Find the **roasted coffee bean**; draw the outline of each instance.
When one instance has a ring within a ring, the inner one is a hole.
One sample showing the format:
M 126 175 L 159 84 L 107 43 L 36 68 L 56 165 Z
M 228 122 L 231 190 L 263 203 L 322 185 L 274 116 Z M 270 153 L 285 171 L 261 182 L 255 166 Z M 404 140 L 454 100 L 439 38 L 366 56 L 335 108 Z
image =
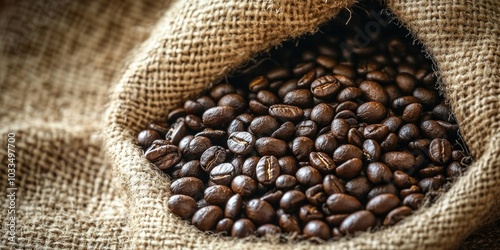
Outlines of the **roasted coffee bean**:
M 361 210 L 350 215 L 346 218 L 343 221 L 340 226 L 340 228 L 341 232 L 349 234 L 353 234 L 353 233 L 361 231 L 365 231 L 375 226 L 376 222 L 376 217 L 369 211 L 365 210 Z
M 195 199 L 199 197 L 203 192 L 204 183 L 199 179 L 194 177 L 183 177 L 185 178 L 180 178 L 172 182 L 172 183 L 170 187 L 173 194 L 180 194 L 189 196 L 195 198 Z
M 331 158 L 326 153 L 322 152 L 311 152 L 309 156 L 309 161 L 312 167 L 316 168 L 318 170 L 323 173 L 329 173 L 334 171 L 336 167 L 335 164 Z
M 434 117 L 439 120 L 448 121 L 453 121 L 451 111 L 447 105 L 443 104 L 439 104 L 433 108 L 432 113 L 433 117 Z
M 436 138 L 441 138 L 445 139 L 447 138 L 446 129 L 444 128 L 438 123 L 434 120 L 426 120 L 428 121 L 423 121 L 420 126 L 423 135 L 427 138 L 433 139 Z
M 324 203 L 328 197 L 324 191 L 323 185 L 321 184 L 317 184 L 307 189 L 305 193 L 308 200 L 312 205 L 318 206 Z
M 444 168 L 441 166 L 428 166 L 420 170 L 419 171 L 419 175 L 424 178 L 433 177 L 442 173 L 443 173 Z
M 336 175 L 341 178 L 347 179 L 351 179 L 358 175 L 361 171 L 363 166 L 363 163 L 361 159 L 357 158 L 353 158 L 346 161 L 337 167 L 335 171 Z
M 373 162 L 369 164 L 368 165 L 366 169 L 366 175 L 367 177 L 373 184 L 388 183 L 392 180 L 392 173 L 388 166 L 386 164 L 379 162 Z
M 428 108 L 432 107 L 436 104 L 436 100 L 438 100 L 437 96 L 437 92 L 433 91 L 421 87 L 417 87 L 413 92 L 413 95 L 419 99 L 420 99 L 424 107 Z M 448 119 L 443 119 L 446 120 Z
M 303 75 L 297 82 L 297 86 L 301 88 L 308 88 L 317 76 L 316 71 L 314 68 L 314 64 L 304 64 L 299 66 L 306 66 L 306 67 L 302 67 L 302 69 L 298 69 L 296 66 L 297 71 L 302 71 L 297 75 Z M 306 68 L 307 67 L 307 71 L 305 70 Z
M 289 78 L 291 74 L 289 70 L 285 67 L 277 67 L 267 72 L 266 77 L 272 81 Z
M 218 222 L 215 228 L 215 232 L 218 233 L 222 233 L 223 235 L 227 235 L 231 230 L 234 224 L 234 222 L 232 219 L 228 218 L 224 218 Z
M 198 206 L 196 202 L 192 197 L 185 195 L 172 195 L 168 201 L 168 207 L 171 212 L 185 220 L 190 219 L 197 210 Z
M 338 144 L 336 140 L 334 135 L 331 133 L 327 133 L 325 134 L 319 135 L 316 139 L 314 143 L 315 149 L 317 151 L 321 151 L 331 155 L 338 146 Z
M 323 180 L 322 184 L 326 194 L 329 195 L 331 195 L 337 193 L 345 193 L 345 187 L 341 180 L 335 176 L 333 175 L 326 175 Z
M 366 209 L 372 212 L 373 214 L 378 215 L 383 215 L 388 213 L 399 205 L 400 201 L 399 199 L 396 195 L 392 194 L 382 194 L 375 197 L 370 200 L 369 201 L 366 206 Z
M 365 176 L 359 176 L 349 181 L 345 184 L 346 193 L 351 195 L 355 197 L 360 200 L 364 200 L 371 189 L 372 185 L 369 181 Z
M 254 157 L 250 157 L 245 160 L 242 167 L 242 174 L 248 176 L 252 178 L 255 178 L 255 172 L 257 164 L 260 159 L 259 157 L 255 156 Z
M 186 112 L 184 108 L 182 107 L 178 108 L 177 108 L 169 112 L 169 113 L 167 116 L 167 121 L 172 122 L 176 121 L 177 119 L 186 115 Z M 161 129 L 163 134 L 166 134 L 166 131 L 168 130 Z M 157 129 L 153 129 L 153 128 L 151 129 L 155 130 Z M 153 126 L 157 127 L 154 125 L 153 125 Z M 151 127 L 151 123 L 150 126 Z
M 286 104 L 296 106 L 303 108 L 307 108 L 312 107 L 313 101 L 313 96 L 311 92 L 309 90 L 305 89 L 296 89 L 286 94 L 283 99 L 283 103 Z
M 231 232 L 231 236 L 234 237 L 239 238 L 243 238 L 253 234 L 256 228 L 254 224 L 251 220 L 243 218 L 234 222 Z
M 204 192 L 204 198 L 207 202 L 208 203 L 212 205 L 217 205 L 223 207 L 226 203 L 233 195 L 234 194 L 230 188 L 224 185 L 215 185 L 213 186 L 207 187 Z
M 302 223 L 306 223 L 312 220 L 318 220 L 323 219 L 324 216 L 323 215 L 320 210 L 316 209 L 318 208 L 314 206 L 308 204 L 301 207 L 299 211 L 299 217 Z
M 232 191 L 244 197 L 248 197 L 254 195 L 257 189 L 257 183 L 255 180 L 248 176 L 244 175 L 240 175 L 235 177 L 234 178 L 231 182 L 231 187 Z
M 338 112 L 334 117 L 334 119 L 345 119 L 349 124 L 349 120 L 357 120 L 356 114 L 354 114 L 354 112 L 350 110 L 345 110 Z
M 248 220 L 249 219 L 257 225 L 261 225 L 269 223 L 272 223 L 275 219 L 276 213 L 272 206 L 267 202 L 259 199 L 252 199 L 246 204 L 245 208 L 245 212 L 247 216 Z
M 381 85 L 374 81 L 363 81 L 359 86 L 359 88 L 363 94 L 365 98 L 369 101 L 378 102 L 383 104 L 386 105 L 389 103 L 389 95 L 387 92 Z
M 396 134 L 392 133 L 391 133 L 380 143 L 380 147 L 383 152 L 385 152 L 392 151 L 396 149 L 398 144 L 398 138 Z
M 455 178 L 462 175 L 464 170 L 460 163 L 456 161 L 450 163 L 447 169 L 447 175 L 452 178 Z
M 225 131 L 221 130 L 216 130 L 208 128 L 207 128 L 202 131 L 197 133 L 195 136 L 196 137 L 202 136 L 206 137 L 212 141 L 213 142 L 218 142 L 225 138 L 227 134 Z
M 389 133 L 389 129 L 387 126 L 380 124 L 371 124 L 367 126 L 366 127 L 363 132 L 363 135 L 365 139 L 372 139 L 378 142 L 379 142 L 386 137 Z
M 235 117 L 236 113 L 234 108 L 229 106 L 218 106 L 209 109 L 204 112 L 202 117 L 203 123 L 207 126 L 216 128 L 220 128 L 225 126 L 229 124 Z
M 242 155 L 246 155 L 252 152 L 254 144 L 255 144 L 255 136 L 248 132 L 233 132 L 228 138 L 227 144 L 229 149 L 234 153 L 237 154 Z
M 340 118 L 338 119 L 334 119 L 331 124 L 331 132 L 335 137 L 336 140 L 341 141 L 346 141 L 347 137 L 350 127 L 349 123 L 344 119 Z
M 398 141 L 403 142 L 401 143 L 406 143 L 410 141 L 414 140 L 420 137 L 420 135 L 418 127 L 414 124 L 410 123 L 411 124 L 406 124 L 402 126 L 398 132 Z
M 335 163 L 339 164 L 351 159 L 355 158 L 362 159 L 363 155 L 363 154 L 362 150 L 357 147 L 353 145 L 347 144 L 345 144 L 340 146 L 335 150 L 333 154 L 333 158 L 332 158 Z
M 363 207 L 359 200 L 355 198 L 356 197 L 350 195 L 339 193 L 335 193 L 331 195 L 330 195 L 327 200 L 326 202 L 328 209 L 331 213 L 338 214 L 343 214 L 352 213 L 357 211 L 363 209 Z
M 283 194 L 279 204 L 280 208 L 281 208 L 287 212 L 291 212 L 295 211 L 307 201 L 307 199 L 306 195 L 302 192 L 298 190 L 290 190 Z
M 272 224 L 266 224 L 257 228 L 257 233 L 259 236 L 274 235 L 280 234 L 282 232 L 280 227 L 276 225 Z
M 348 143 L 360 148 L 363 147 L 364 138 L 361 132 L 356 128 L 351 128 L 348 132 L 347 137 L 347 141 Z
M 288 121 L 288 122 L 283 123 L 278 129 L 273 132 L 272 131 L 271 137 L 287 141 L 294 136 L 295 131 L 295 127 L 293 123 Z
M 187 100 L 184 104 L 184 109 L 187 114 L 199 115 L 203 114 L 203 113 L 205 110 L 204 106 L 198 102 L 190 100 Z
M 439 164 L 444 164 L 448 162 L 451 159 L 452 155 L 452 146 L 448 140 L 442 139 L 433 139 L 430 144 L 429 147 L 429 152 L 428 150 L 429 157 L 434 163 Z
M 417 81 L 413 75 L 406 73 L 398 73 L 395 79 L 396 84 L 403 93 L 407 94 L 411 94 L 415 88 L 416 84 L 417 86 Z
M 403 199 L 410 194 L 417 193 L 421 193 L 421 189 L 417 186 L 416 185 L 412 185 L 410 188 L 402 189 L 400 192 L 400 197 Z
M 333 108 L 329 105 L 325 103 L 321 103 L 313 107 L 311 114 L 311 120 L 315 122 L 321 127 L 328 125 L 332 122 L 335 112 Z
M 249 90 L 256 93 L 260 91 L 261 90 L 268 88 L 269 84 L 269 82 L 267 78 L 263 76 L 259 76 L 259 77 L 254 78 L 249 84 L 248 86 Z M 213 99 L 218 99 L 216 98 L 212 95 Z
M 202 120 L 199 116 L 193 115 L 187 115 L 185 119 L 185 123 L 188 128 L 194 131 L 200 131 L 205 128 L 204 123 L 203 125 Z
M 212 146 L 212 142 L 206 137 L 202 136 L 198 136 L 193 138 L 192 138 L 182 151 L 183 154 L 186 159 L 190 160 L 199 159 L 204 152 L 209 148 Z
M 278 163 L 278 159 L 274 156 L 263 156 L 259 161 L 257 164 L 256 169 L 256 177 L 259 182 L 265 185 L 270 185 L 274 184 L 280 173 L 280 167 Z
M 382 121 L 381 124 L 387 126 L 390 132 L 394 133 L 398 131 L 402 123 L 402 119 L 400 117 L 396 116 L 390 116 Z
M 243 203 L 242 196 L 238 194 L 236 194 L 231 197 L 230 197 L 226 203 L 224 212 L 224 216 L 228 218 L 235 219 L 239 217 L 242 209 Z
M 235 112 L 238 113 L 243 112 L 246 108 L 246 101 L 244 97 L 238 94 L 228 94 L 226 95 L 225 95 L 219 99 L 217 105 L 220 106 L 229 106 L 233 108 L 234 108 Z
M 409 171 L 415 166 L 416 162 L 416 161 L 415 157 L 411 154 L 405 151 L 395 151 L 391 152 L 388 152 L 383 155 L 382 154 L 381 161 L 384 163 L 393 171 L 397 170 L 404 171 Z
M 360 105 L 357 110 L 356 113 L 357 116 L 361 121 L 369 123 L 377 123 L 381 121 L 385 118 L 387 114 L 387 110 L 382 103 L 378 102 L 367 102 Z
M 223 163 L 214 167 L 210 172 L 210 180 L 214 183 L 220 185 L 228 185 L 233 179 L 237 174 L 236 169 L 231 163 Z
M 216 225 L 223 217 L 223 212 L 221 208 L 217 206 L 210 205 L 205 207 L 204 207 L 195 212 L 192 218 L 191 223 L 199 229 L 204 231 L 213 229 Z
M 223 96 L 228 94 L 235 93 L 236 91 L 234 87 L 230 84 L 226 83 L 222 83 L 215 86 L 214 86 L 210 92 L 210 97 L 217 101 Z
M 391 194 L 398 195 L 398 190 L 394 184 L 390 183 L 388 184 L 383 184 L 373 187 L 368 193 L 366 197 L 367 200 L 370 200 L 375 197 L 382 194 Z
M 317 98 L 323 99 L 328 98 L 335 96 L 340 89 L 341 85 L 341 84 L 338 78 L 332 75 L 327 75 L 318 78 L 311 83 L 311 91 L 313 95 Z
M 414 193 L 406 196 L 403 201 L 403 205 L 411 207 L 414 210 L 418 209 L 423 204 L 425 196 L 423 194 L 419 193 Z
M 403 111 L 402 117 L 401 117 L 404 122 L 407 123 L 416 123 L 423 111 L 423 107 L 421 104 L 417 103 L 412 103 L 405 107 Z
M 226 152 L 224 148 L 220 146 L 213 146 L 204 151 L 200 158 L 200 163 L 202 167 L 205 172 L 210 173 L 214 167 L 222 163 L 226 160 Z
M 404 188 L 409 188 L 412 186 L 417 184 L 417 180 L 416 179 L 401 171 L 398 170 L 393 173 L 394 184 L 395 183 L 399 188 L 403 189 Z
M 155 143 L 157 141 L 153 142 L 153 146 L 145 152 L 145 158 L 153 162 L 159 169 L 164 170 L 168 169 L 174 166 L 181 161 L 182 154 L 177 146 L 171 145 L 160 145 L 156 146 Z
M 403 96 L 396 99 L 392 102 L 392 107 L 397 110 L 402 110 L 407 106 L 410 104 L 415 103 L 420 103 L 420 99 L 417 98 L 413 96 Z
M 337 102 L 342 102 L 351 101 L 356 99 L 362 95 L 362 93 L 360 89 L 356 87 L 348 87 L 339 91 L 336 98 Z
M 304 166 L 306 167 L 299 168 L 295 175 L 296 178 L 299 183 L 307 187 L 315 185 L 321 183 L 323 178 L 321 174 L 318 170 L 314 168 L 309 166 Z
M 260 199 L 265 201 L 271 204 L 276 207 L 277 206 L 278 206 L 280 201 L 283 196 L 283 191 L 279 190 L 271 190 L 263 195 Z
M 282 99 L 283 99 L 285 95 L 291 91 L 292 91 L 298 88 L 297 83 L 298 82 L 297 79 L 291 79 L 287 81 L 278 89 L 278 96 Z
M 293 121 L 291 122 L 297 121 L 303 118 L 304 114 L 303 110 L 296 106 L 281 104 L 276 104 L 269 107 L 269 114 L 274 117 L 282 121 Z
M 315 122 L 311 120 L 306 120 L 297 124 L 295 128 L 295 136 L 299 137 L 302 136 L 313 138 L 316 135 L 317 131 L 317 126 Z
M 259 155 L 263 156 L 267 155 L 271 155 L 276 157 L 280 157 L 285 155 L 287 153 L 288 145 L 282 140 L 270 137 L 262 137 L 258 139 L 257 139 L 255 143 L 255 149 Z
M 278 159 L 278 163 L 280 167 L 280 171 L 282 174 L 291 175 L 295 175 L 295 174 L 298 169 L 298 163 L 295 157 L 291 156 L 285 156 Z
M 432 178 L 425 178 L 418 182 L 418 186 L 421 188 L 422 192 L 427 193 L 427 192 L 437 190 L 441 185 L 442 184 L 439 178 L 434 177 Z
M 258 92 L 256 96 L 256 100 L 266 106 L 270 106 L 279 102 L 280 101 L 278 97 L 274 94 L 271 92 L 267 90 L 262 90 Z
M 202 178 L 203 174 L 203 169 L 202 169 L 199 161 L 197 160 L 192 160 L 182 165 L 179 174 L 180 177 L 191 177 Z
M 291 148 L 293 153 L 299 161 L 308 161 L 309 154 L 314 150 L 314 143 L 311 138 L 305 137 L 296 137 L 292 142 Z
M 385 226 L 393 225 L 400 221 L 406 217 L 412 214 L 412 210 L 410 207 L 404 206 L 402 206 L 394 209 L 390 212 L 388 214 L 385 218 L 383 224 Z
M 366 74 L 366 79 L 369 80 L 370 80 L 383 83 L 388 83 L 392 81 L 393 81 L 393 79 L 390 75 L 385 72 L 378 70 L 373 70 L 375 71 L 371 71 Z
M 293 189 L 297 184 L 297 180 L 294 176 L 286 174 L 282 174 L 284 175 L 280 175 L 276 180 L 275 184 L 276 188 L 288 190 L 286 189 Z
M 279 218 L 278 222 L 279 226 L 283 232 L 288 233 L 299 233 L 301 232 L 301 228 L 299 223 L 296 218 L 292 216 L 289 214 L 282 214 Z
M 320 220 L 311 220 L 304 226 L 303 233 L 306 238 L 310 238 L 312 237 L 319 238 L 323 240 L 326 240 L 330 238 L 330 229 L 329 227 L 324 221 Z
M 140 146 L 144 149 L 148 148 L 153 142 L 154 141 L 158 139 L 161 139 L 161 135 L 156 131 L 151 129 L 147 129 L 142 131 L 137 135 L 136 141 L 139 145 Z
M 369 139 L 367 140 L 365 140 L 363 144 L 363 152 L 365 157 L 369 162 L 378 161 L 382 153 L 382 151 L 379 145 L 375 140 Z

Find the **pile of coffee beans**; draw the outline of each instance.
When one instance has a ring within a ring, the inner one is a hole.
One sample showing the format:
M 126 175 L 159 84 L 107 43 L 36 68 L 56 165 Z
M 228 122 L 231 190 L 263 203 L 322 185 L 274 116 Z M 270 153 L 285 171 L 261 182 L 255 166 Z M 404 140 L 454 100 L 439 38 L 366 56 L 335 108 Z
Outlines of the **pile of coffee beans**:
M 436 83 L 430 62 L 398 27 L 379 22 L 379 31 L 370 28 L 377 19 L 368 14 L 354 14 L 348 25 L 343 21 L 327 24 L 318 34 L 286 44 L 261 58 L 261 63 L 254 67 L 243 70 L 217 85 L 198 98 L 186 101 L 183 106 L 170 112 L 166 121 L 151 123 L 149 128 L 138 134 L 137 141 L 144 151 L 145 157 L 172 178 L 171 190 L 172 195 L 167 203 L 170 211 L 198 228 L 238 237 L 273 234 L 293 234 L 298 237 L 326 240 L 397 223 L 417 209 L 426 201 L 430 202 L 464 171 L 467 159 L 458 132 L 458 127 L 447 105 L 434 88 Z M 370 27 L 363 25 L 371 22 Z

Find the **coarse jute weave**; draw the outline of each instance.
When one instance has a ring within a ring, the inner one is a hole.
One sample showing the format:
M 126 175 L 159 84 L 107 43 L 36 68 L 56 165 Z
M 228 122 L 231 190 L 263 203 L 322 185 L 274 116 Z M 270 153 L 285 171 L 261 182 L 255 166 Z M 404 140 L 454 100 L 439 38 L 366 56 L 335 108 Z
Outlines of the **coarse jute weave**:
M 166 205 L 169 194 L 169 179 L 142 157 L 142 152 L 135 144 L 135 135 L 151 121 L 165 117 L 168 111 L 188 98 L 193 97 L 260 52 L 277 45 L 282 41 L 312 32 L 322 23 L 332 18 L 342 9 L 352 7 L 353 2 L 316 0 L 301 1 L 285 0 L 237 1 L 191 0 L 159 3 L 155 1 L 101 1 L 79 2 L 64 0 L 37 2 L 24 0 L 0 3 L 0 130 L 1 139 L 0 162 L 6 166 L 7 133 L 16 133 L 16 198 L 17 242 L 11 246 L 7 238 L 8 206 L 6 197 L 7 175 L 3 170 L 0 179 L 2 228 L 0 245 L 21 248 L 141 249 L 170 248 L 305 249 L 312 246 L 306 242 L 279 243 L 274 239 L 253 239 L 237 240 L 202 233 L 168 212 Z M 440 78 L 440 86 L 449 101 L 474 160 L 467 173 L 456 182 L 452 188 L 435 203 L 393 227 L 372 233 L 365 233 L 354 238 L 315 246 L 319 248 L 396 249 L 442 249 L 459 247 L 465 238 L 488 222 L 498 219 L 500 202 L 500 111 L 500 2 L 493 0 L 472 2 L 439 0 L 435 1 L 392 1 L 387 3 L 389 9 L 402 24 L 408 27 L 435 60 Z M 473 242 L 482 242 L 481 247 L 495 248 L 497 227 L 494 223 L 485 244 L 476 234 L 462 246 L 474 246 Z

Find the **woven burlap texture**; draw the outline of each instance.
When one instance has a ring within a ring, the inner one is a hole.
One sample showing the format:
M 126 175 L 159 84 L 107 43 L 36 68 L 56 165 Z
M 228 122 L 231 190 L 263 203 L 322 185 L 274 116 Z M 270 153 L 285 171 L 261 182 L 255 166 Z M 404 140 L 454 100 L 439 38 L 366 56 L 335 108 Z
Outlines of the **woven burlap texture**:
M 122 1 L 81 3 L 55 0 L 47 4 L 13 1 L 0 9 L 0 30 L 6 32 L 6 39 L 0 39 L 2 59 L 0 65 L 1 93 L 0 97 L 1 145 L 5 145 L 8 132 L 16 132 L 17 162 L 17 248 L 115 248 L 237 248 L 304 249 L 310 247 L 309 243 L 279 244 L 270 239 L 235 240 L 204 234 L 172 215 L 165 209 L 170 190 L 168 179 L 144 159 L 134 141 L 135 134 L 151 120 L 163 118 L 169 110 L 187 98 L 194 96 L 260 51 L 264 51 L 283 40 L 314 31 L 319 24 L 333 17 L 340 9 L 351 6 L 351 2 L 309 1 L 184 1 L 169 3 Z M 496 169 L 500 160 L 499 123 L 500 117 L 499 44 L 500 3 L 493 1 L 467 2 L 431 1 L 390 2 L 388 7 L 423 43 L 436 62 L 441 78 L 441 87 L 448 98 L 462 128 L 462 133 L 475 160 L 470 169 L 436 204 L 392 228 L 337 242 L 325 243 L 326 247 L 353 247 L 362 249 L 389 248 L 405 249 L 454 247 L 498 211 L 500 172 Z M 7 202 L 2 202 L 2 235 L 6 234 Z M 6 197 L 6 173 L 0 176 L 1 196 Z M 0 150 L 0 162 L 7 162 L 5 151 Z M 112 85 L 113 89 L 108 106 L 106 97 Z M 7 239 L 2 237 L 0 245 L 8 245 Z M 106 143 L 102 147 L 103 129 Z M 103 122 L 103 110 L 108 109 Z

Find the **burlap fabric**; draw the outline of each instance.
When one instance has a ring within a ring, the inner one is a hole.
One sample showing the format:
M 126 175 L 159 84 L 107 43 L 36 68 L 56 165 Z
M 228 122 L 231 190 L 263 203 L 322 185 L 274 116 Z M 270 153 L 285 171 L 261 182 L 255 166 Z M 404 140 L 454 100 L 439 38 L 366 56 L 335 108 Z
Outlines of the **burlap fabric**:
M 306 1 L 279 0 L 273 1 L 184 1 L 161 3 L 153 1 L 135 1 L 79 2 L 63 0 L 47 2 L 19 1 L 5 2 L 0 8 L 1 55 L 0 64 L 0 129 L 1 139 L 0 162 L 6 166 L 7 133 L 16 133 L 17 243 L 10 246 L 7 238 L 8 208 L 6 170 L 0 176 L 2 231 L 0 245 L 21 248 L 113 248 L 234 248 L 303 249 L 311 247 L 307 242 L 278 243 L 272 239 L 232 240 L 202 233 L 169 213 L 166 208 L 169 191 L 169 180 L 143 158 L 134 141 L 135 134 L 150 121 L 165 117 L 168 111 L 185 99 L 196 95 L 259 52 L 292 38 L 314 31 L 318 25 L 333 17 L 341 8 L 351 8 L 353 2 L 316 0 Z M 422 1 L 396 1 L 388 3 L 389 9 L 425 46 L 436 62 L 443 92 L 447 96 L 461 126 L 463 136 L 475 160 L 466 174 L 435 204 L 393 227 L 373 233 L 366 233 L 352 239 L 328 243 L 317 247 L 370 249 L 381 248 L 411 249 L 424 248 L 434 249 L 459 247 L 467 236 L 489 221 L 496 219 L 499 211 L 500 157 L 500 57 L 498 41 L 500 37 L 500 3 L 494 0 L 474 2 L 441 0 L 432 2 Z M 498 242 L 498 223 L 474 235 L 463 246 L 467 248 L 478 244 L 482 247 L 494 248 Z

